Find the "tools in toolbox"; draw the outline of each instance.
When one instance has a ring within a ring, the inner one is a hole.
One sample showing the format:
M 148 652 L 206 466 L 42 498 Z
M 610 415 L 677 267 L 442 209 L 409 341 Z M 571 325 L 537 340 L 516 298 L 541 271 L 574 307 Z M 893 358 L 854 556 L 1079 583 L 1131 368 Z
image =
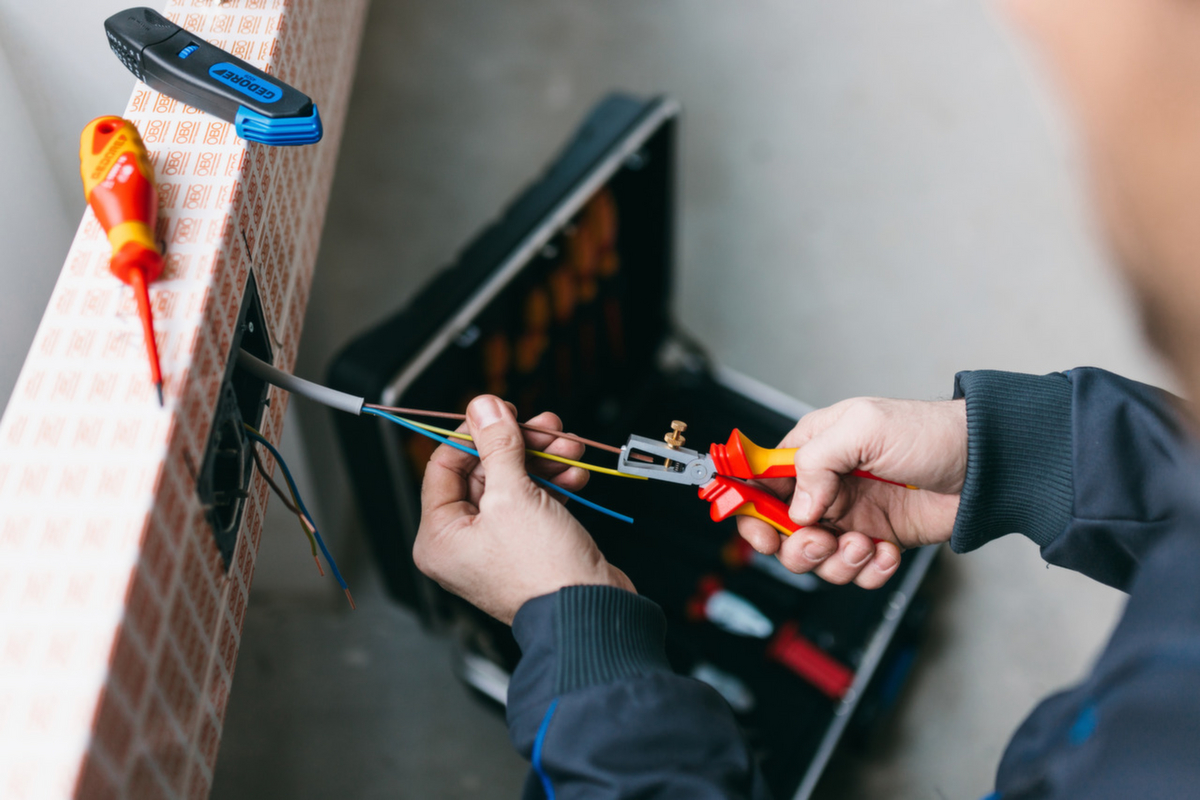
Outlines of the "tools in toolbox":
M 619 455 L 618 472 L 673 483 L 699 486 L 699 497 L 710 502 L 710 517 L 717 522 L 739 515 L 754 517 L 767 523 L 784 535 L 790 535 L 802 527 L 790 518 L 787 504 L 766 490 L 745 481 L 796 476 L 795 449 L 771 449 L 758 446 L 735 428 L 726 444 L 714 443 L 707 454 L 684 448 L 686 423 L 674 420 L 671 431 L 660 441 L 632 434 Z M 863 470 L 854 470 L 851 475 L 911 489 L 917 487 L 881 478 Z
M 323 130 L 317 107 L 307 95 L 209 43 L 198 35 L 178 26 L 150 8 L 138 7 L 118 12 L 105 21 L 106 34 L 113 52 L 136 77 L 153 89 L 234 124 L 238 137 L 269 145 L 303 145 L 316 143 L 322 138 Z
M 133 289 L 142 326 L 150 365 L 152 382 L 156 385 L 159 404 L 163 404 L 162 376 L 154 329 L 148 286 L 162 274 L 163 261 L 155 236 L 158 202 L 153 169 L 137 130 L 132 123 L 118 116 L 106 116 L 95 119 L 86 126 L 81 135 L 80 148 L 81 174 L 85 198 L 107 235 L 112 248 L 110 272 Z

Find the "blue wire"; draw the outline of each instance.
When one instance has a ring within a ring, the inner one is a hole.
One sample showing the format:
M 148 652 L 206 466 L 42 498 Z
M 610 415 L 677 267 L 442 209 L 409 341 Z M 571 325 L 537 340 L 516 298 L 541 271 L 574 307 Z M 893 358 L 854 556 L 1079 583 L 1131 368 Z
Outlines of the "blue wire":
M 421 435 L 450 446 L 465 453 L 479 457 L 478 451 L 453 440 L 420 428 L 401 418 L 380 410 L 364 407 L 361 412 L 384 418 Z M 529 475 L 533 480 L 583 505 L 601 513 L 630 524 L 634 522 L 633 518 L 619 513 L 599 505 L 564 489 L 537 475 Z
M 339 571 L 333 558 L 316 528 L 314 518 L 308 511 L 304 504 L 299 491 L 287 466 L 281 454 L 268 440 L 252 430 L 245 428 L 245 433 L 253 439 L 267 447 L 280 467 L 288 484 L 295 496 L 297 505 L 313 526 L 313 534 L 335 578 L 343 590 L 348 590 L 348 586 Z

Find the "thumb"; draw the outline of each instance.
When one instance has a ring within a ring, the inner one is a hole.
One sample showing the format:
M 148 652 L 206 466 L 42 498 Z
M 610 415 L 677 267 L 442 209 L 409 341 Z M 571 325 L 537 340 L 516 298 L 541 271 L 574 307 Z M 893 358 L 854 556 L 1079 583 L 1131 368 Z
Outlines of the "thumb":
M 525 464 L 525 441 L 512 410 L 496 396 L 484 395 L 474 399 L 467 408 L 467 422 L 484 467 L 488 482 L 493 486 L 512 485 L 523 480 L 528 480 Z
M 836 499 L 840 488 L 842 477 L 860 466 L 861 448 L 856 436 L 835 426 L 812 438 L 799 448 L 795 456 L 796 476 L 796 487 L 790 511 L 791 518 L 801 525 L 812 525 L 822 518 Z

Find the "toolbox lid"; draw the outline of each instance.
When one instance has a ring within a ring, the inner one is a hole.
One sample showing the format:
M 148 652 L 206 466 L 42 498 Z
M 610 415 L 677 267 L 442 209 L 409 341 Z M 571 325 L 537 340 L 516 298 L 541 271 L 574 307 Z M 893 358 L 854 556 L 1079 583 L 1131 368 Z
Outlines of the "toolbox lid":
M 643 150 L 652 139 L 660 138 L 659 169 L 651 173 L 662 182 L 656 188 L 663 201 L 639 226 L 656 230 L 661 240 L 656 264 L 643 261 L 640 268 L 659 272 L 661 289 L 653 299 L 660 312 L 652 316 L 665 320 L 668 314 L 673 250 L 674 157 L 674 125 L 681 107 L 668 96 L 645 100 L 622 94 L 609 95 L 593 109 L 548 171 L 508 206 L 499 219 L 473 239 L 454 263 L 437 274 L 406 308 L 348 344 L 331 365 L 328 379 L 335 388 L 366 397 L 368 401 L 385 403 L 402 393 L 438 353 L 470 327 L 475 317 L 581 209 L 588 199 L 620 170 L 650 156 Z

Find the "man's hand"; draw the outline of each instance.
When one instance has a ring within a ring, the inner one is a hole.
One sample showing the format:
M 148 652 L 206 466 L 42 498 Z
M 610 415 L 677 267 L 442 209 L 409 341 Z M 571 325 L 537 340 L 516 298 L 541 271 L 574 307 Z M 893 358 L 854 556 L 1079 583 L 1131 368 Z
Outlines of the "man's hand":
M 633 585 L 623 573 L 608 563 L 587 532 L 555 497 L 532 481 L 527 472 L 525 448 L 538 449 L 576 460 L 585 450 L 582 444 L 537 433 L 522 434 L 511 408 L 493 396 L 477 397 L 467 409 L 467 425 L 481 460 L 445 445 L 436 450 L 428 466 L 422 489 L 422 518 L 412 557 L 418 568 L 448 590 L 509 625 L 524 602 L 570 585 L 610 585 L 633 591 Z M 528 468 L 571 492 L 585 486 L 589 474 L 584 470 L 533 457 Z M 529 421 L 540 427 L 562 429 L 561 420 L 549 412 Z
M 791 497 L 790 518 L 805 527 L 785 539 L 764 522 L 748 517 L 738 517 L 739 533 L 759 552 L 778 555 L 781 562 L 794 573 L 812 572 L 835 584 L 854 582 L 867 589 L 882 586 L 896 569 L 903 548 L 949 541 L 968 462 L 965 400 L 933 402 L 856 398 L 807 414 L 778 446 L 796 449 L 796 479 L 776 479 L 762 482 L 784 499 Z M 882 478 L 921 488 L 913 490 L 849 475 L 858 468 Z

